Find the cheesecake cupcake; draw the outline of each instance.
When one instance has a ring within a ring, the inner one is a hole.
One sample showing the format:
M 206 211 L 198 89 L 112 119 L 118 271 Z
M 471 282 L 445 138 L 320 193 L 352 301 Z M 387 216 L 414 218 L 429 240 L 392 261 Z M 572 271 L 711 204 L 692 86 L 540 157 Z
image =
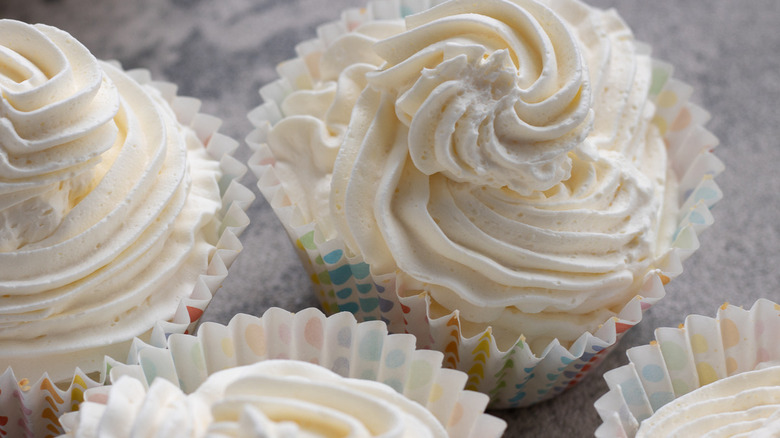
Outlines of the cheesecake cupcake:
M 241 249 L 238 237 L 249 221 L 244 212 L 254 196 L 236 181 L 246 168 L 230 156 L 238 143 L 216 132 L 221 120 L 198 113 L 199 100 L 177 96 L 174 84 L 152 81 L 146 70 L 124 71 L 119 64 L 100 61 L 68 33 L 49 26 L 0 20 L 0 263 L 0 371 L 3 382 L 21 382 L 17 387 L 1 386 L 0 407 L 4 417 L 27 411 L 51 398 L 50 409 L 71 404 L 55 395 L 54 384 L 73 385 L 72 395 L 99 380 L 106 354 L 124 361 L 134 338 L 163 337 L 192 328 L 227 274 L 227 269 Z
M 603 374 L 611 390 L 594 404 L 604 422 L 596 431 L 597 437 L 758 436 L 777 436 L 780 431 L 780 348 L 776 338 L 780 325 L 780 305 L 762 298 L 748 310 L 728 304 L 721 305 L 714 318 L 690 314 L 679 327 L 656 328 L 654 341 L 647 345 L 632 348 L 627 351 L 629 364 Z
M 211 323 L 202 324 L 197 336 L 172 334 L 165 346 L 158 348 L 140 343 L 129 364 L 117 364 L 111 371 L 112 385 L 88 390 L 78 412 L 67 413 L 60 419 L 68 436 L 138 436 L 199 437 L 214 434 L 235 436 L 343 436 L 500 437 L 506 426 L 504 421 L 483 413 L 489 398 L 482 394 L 463 390 L 467 377 L 464 373 L 441 368 L 442 353 L 415 349 L 413 336 L 405 334 L 389 335 L 382 322 L 358 323 L 352 315 L 345 312 L 328 318 L 316 308 L 294 314 L 272 307 L 261 318 L 238 314 L 227 326 Z
M 391 331 L 415 333 L 419 346 L 444 351 L 447 365 L 470 373 L 469 387 L 490 394 L 495 406 L 523 406 L 548 398 L 577 382 L 623 333 L 641 319 L 642 311 L 664 296 L 664 284 L 681 272 L 681 262 L 698 247 L 697 234 L 713 221 L 708 209 L 721 195 L 711 178 L 724 167 L 710 152 L 718 141 L 702 127 L 709 114 L 688 102 L 692 89 L 671 77 L 671 67 L 651 59 L 648 47 L 634 41 L 630 30 L 614 10 L 603 11 L 575 0 L 516 0 L 424 2 L 371 1 L 366 9 L 344 11 L 341 20 L 318 28 L 319 38 L 298 45 L 298 57 L 279 66 L 280 79 L 260 90 L 266 102 L 249 115 L 257 128 L 247 139 L 255 153 L 250 163 L 259 180 L 259 186 L 295 243 L 326 312 L 349 310 L 363 320 L 378 319 L 388 323 Z

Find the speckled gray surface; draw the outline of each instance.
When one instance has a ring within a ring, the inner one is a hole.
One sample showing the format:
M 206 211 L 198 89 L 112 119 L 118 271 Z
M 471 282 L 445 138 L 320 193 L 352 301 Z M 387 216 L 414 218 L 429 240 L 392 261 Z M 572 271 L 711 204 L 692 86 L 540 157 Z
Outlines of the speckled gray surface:
M 776 26 L 780 15 L 780 3 L 775 0 L 727 0 L 591 0 L 598 7 L 616 7 L 640 40 L 653 44 L 655 56 L 675 64 L 677 77 L 695 86 L 694 100 L 714 115 L 708 126 L 722 141 L 716 153 L 728 168 L 717 180 L 725 197 L 714 209 L 716 223 L 701 236 L 701 249 L 684 264 L 685 272 L 667 287 L 668 296 L 645 314 L 644 320 L 624 337 L 616 351 L 582 383 L 553 400 L 525 409 L 498 412 L 510 424 L 506 437 L 533 436 L 591 436 L 600 422 L 592 404 L 606 389 L 601 373 L 626 363 L 625 348 L 651 341 L 654 327 L 678 325 L 689 312 L 712 316 L 724 301 L 748 307 L 761 296 L 779 300 L 780 228 L 780 173 L 776 171 L 780 158 L 780 36 Z M 202 98 L 203 111 L 224 118 L 222 132 L 242 141 L 252 128 L 245 114 L 260 103 L 258 88 L 275 78 L 275 64 L 294 55 L 294 44 L 314 36 L 315 25 L 337 18 L 340 9 L 363 5 L 363 0 L 100 0 L 0 0 L 0 16 L 50 24 L 69 31 L 101 58 L 119 59 L 126 68 L 150 68 L 154 77 L 178 83 L 180 94 Z M 243 236 L 244 249 L 223 288 L 203 318 L 225 324 L 236 312 L 259 314 L 272 305 L 295 311 L 314 304 L 306 277 L 282 228 L 266 203 L 260 196 L 249 211 L 252 223 Z M 249 174 L 243 181 L 257 192 L 254 178 Z M 236 155 L 245 160 L 250 153 L 245 148 Z

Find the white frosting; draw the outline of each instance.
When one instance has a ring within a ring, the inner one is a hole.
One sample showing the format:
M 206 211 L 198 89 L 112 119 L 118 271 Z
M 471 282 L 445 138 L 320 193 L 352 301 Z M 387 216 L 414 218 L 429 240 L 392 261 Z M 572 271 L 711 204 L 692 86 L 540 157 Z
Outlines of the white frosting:
M 453 0 L 398 22 L 370 22 L 333 41 L 322 55 L 312 88 L 293 92 L 282 104 L 285 118 L 274 126 L 267 141 L 277 160 L 275 168 L 287 192 L 307 220 L 316 221 L 327 238 L 341 237 L 352 252 L 363 255 L 374 275 L 398 274 L 399 295 L 431 294 L 433 317 L 459 310 L 465 329 L 479 332 L 491 324 L 504 348 L 523 336 L 539 351 L 555 337 L 567 345 L 616 314 L 637 293 L 647 277 L 657 272 L 656 262 L 668 252 L 677 209 L 675 179 L 668 171 L 664 140 L 651 122 L 655 108 L 648 98 L 651 76 L 651 59 L 639 53 L 629 29 L 613 11 L 602 11 L 573 0 L 494 0 L 479 2 Z
M 190 396 L 164 379 L 156 379 L 147 392 L 139 381 L 124 376 L 108 390 L 107 399 L 101 395 L 94 402 L 89 394 L 77 413 L 67 414 L 60 419 L 69 437 L 192 437 L 215 436 L 250 437 L 354 437 L 447 437 L 445 429 L 428 410 L 381 383 L 342 377 L 322 367 L 304 362 L 273 360 L 225 370 L 213 374 Z
M 218 186 L 219 163 L 211 159 L 191 128 L 181 126 L 170 106 L 155 87 L 140 84 L 118 68 L 95 59 L 86 48 L 68 34 L 51 27 L 4 20 L 0 23 L 0 86 L 4 92 L 0 104 L 0 308 L 0 369 L 9 366 L 33 380 L 46 369 L 54 380 L 71 377 L 75 365 L 88 372 L 96 370 L 112 347 L 150 331 L 156 321 L 171 319 L 181 299 L 190 296 L 197 277 L 205 270 L 217 236 L 213 219 L 221 204 Z
M 780 365 L 738 374 L 711 383 L 678 398 L 661 408 L 648 419 L 642 422 L 636 438 L 651 437 L 752 437 L 767 438 L 780 436 Z

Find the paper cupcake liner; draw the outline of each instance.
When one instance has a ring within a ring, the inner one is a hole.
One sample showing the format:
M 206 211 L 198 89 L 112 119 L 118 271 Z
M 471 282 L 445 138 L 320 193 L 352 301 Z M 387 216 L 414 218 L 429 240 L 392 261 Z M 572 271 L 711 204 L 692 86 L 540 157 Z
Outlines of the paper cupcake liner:
M 725 304 L 719 308 L 714 318 L 697 315 L 686 316 L 685 323 L 676 328 L 664 327 L 655 330 L 655 340 L 648 345 L 633 347 L 627 351 L 629 364 L 603 374 L 610 390 L 596 401 L 595 406 L 604 423 L 596 431 L 596 437 L 635 437 L 640 423 L 664 405 L 693 390 L 723 378 L 755 369 L 760 362 L 780 361 L 780 344 L 777 340 L 777 335 L 780 331 L 780 304 L 760 298 L 749 311 L 737 306 Z
M 152 340 L 163 340 L 173 333 L 187 333 L 193 330 L 202 314 L 228 273 L 228 269 L 242 249 L 239 237 L 249 224 L 249 219 L 245 212 L 254 199 L 253 193 L 238 181 L 246 173 L 247 167 L 232 156 L 239 143 L 234 140 L 217 132 L 222 122 L 219 118 L 199 113 L 200 101 L 194 98 L 176 95 L 177 86 L 171 83 L 152 81 L 148 70 L 138 69 L 125 72 L 141 84 L 148 84 L 157 89 L 173 109 L 180 123 L 193 129 L 211 157 L 219 161 L 222 174 L 219 185 L 223 206 L 215 218 L 221 224 L 218 231 L 219 237 L 205 273 L 201 274 L 194 285 L 191 295 L 181 300 L 174 315 L 170 320 L 158 322 L 146 335 Z M 10 366 L 0 377 L 0 438 L 56 436 L 62 432 L 57 419 L 59 415 L 76 409 L 86 389 L 103 385 L 106 372 L 86 374 L 76 367 L 72 378 L 65 382 L 54 381 L 45 374 L 35 382 L 18 378 Z
M 688 101 L 693 90 L 690 86 L 671 78 L 672 66 L 655 60 L 650 94 L 658 108 L 654 122 L 665 137 L 669 157 L 678 176 L 680 207 L 672 250 L 661 260 L 658 274 L 649 274 L 638 295 L 629 301 L 618 314 L 603 323 L 594 333 L 586 332 L 569 348 L 563 348 L 556 339 L 542 351 L 532 352 L 521 337 L 508 351 L 500 351 L 490 329 L 470 338 L 463 334 L 458 312 L 439 318 L 431 317 L 430 300 L 426 295 L 405 298 L 397 296 L 395 275 L 375 277 L 370 274 L 369 267 L 360 256 L 350 257 L 342 239 L 324 239 L 318 224 L 305 221 L 298 207 L 293 205 L 273 167 L 275 160 L 266 142 L 269 129 L 282 118 L 281 102 L 291 92 L 312 81 L 307 65 L 316 61 L 329 41 L 374 17 L 395 18 L 423 8 L 422 3 L 414 1 L 394 2 L 374 1 L 365 9 L 351 9 L 343 12 L 341 20 L 318 27 L 318 39 L 301 43 L 296 47 L 297 57 L 278 66 L 280 78 L 259 90 L 265 102 L 248 114 L 256 129 L 246 139 L 254 153 L 248 164 L 258 179 L 258 186 L 286 229 L 312 281 L 316 295 L 327 313 L 350 311 L 360 320 L 382 320 L 388 324 L 391 332 L 407 332 L 416 335 L 419 348 L 432 348 L 445 352 L 445 365 L 469 373 L 468 388 L 489 394 L 494 409 L 526 406 L 552 397 L 578 382 L 609 350 L 627 330 L 641 320 L 643 312 L 665 295 L 664 284 L 682 272 L 682 262 L 699 248 L 698 234 L 714 222 L 709 210 L 723 195 L 713 179 L 725 167 L 711 151 L 719 142 L 704 126 L 710 114 Z M 640 44 L 639 49 L 649 53 L 649 47 Z
M 156 378 L 165 378 L 187 393 L 193 392 L 213 373 L 226 369 L 272 359 L 291 359 L 317 364 L 345 377 L 377 381 L 388 385 L 398 392 L 426 407 L 447 429 L 452 437 L 499 437 L 507 425 L 504 421 L 484 413 L 489 399 L 486 395 L 464 389 L 467 379 L 466 374 L 442 367 L 443 354 L 436 351 L 415 349 L 415 338 L 407 334 L 388 334 L 386 325 L 378 321 L 359 323 L 351 313 L 343 312 L 327 317 L 319 309 L 309 308 L 294 314 L 278 308 L 270 308 L 261 318 L 239 313 L 226 326 L 208 321 L 199 327 L 197 335 L 173 334 L 166 339 L 152 340 L 152 346 L 140 340 L 135 340 L 126 364 L 109 359 L 110 381 L 115 382 L 123 375 L 141 380 L 147 387 Z

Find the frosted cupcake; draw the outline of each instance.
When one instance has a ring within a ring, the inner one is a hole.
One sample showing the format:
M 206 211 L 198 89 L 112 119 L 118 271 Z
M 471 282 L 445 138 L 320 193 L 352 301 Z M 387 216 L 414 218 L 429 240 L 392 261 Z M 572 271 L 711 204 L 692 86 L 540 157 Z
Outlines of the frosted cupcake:
M 88 390 L 78 412 L 66 414 L 60 419 L 69 436 L 140 436 L 197 437 L 218 434 L 229 436 L 328 436 L 499 437 L 507 425 L 503 421 L 483 413 L 488 400 L 486 395 L 463 390 L 466 374 L 441 368 L 442 353 L 414 349 L 414 339 L 410 334 L 388 335 L 384 323 L 374 322 L 358 324 L 351 314 L 343 313 L 327 318 L 317 309 L 307 309 L 295 315 L 273 307 L 260 318 L 239 314 L 226 326 L 210 323 L 201 326 L 198 336 L 172 335 L 163 349 L 140 345 L 129 366 L 118 364 L 111 372 L 114 385 Z
M 690 314 L 679 328 L 656 328 L 654 343 L 628 349 L 629 365 L 605 373 L 604 377 L 611 390 L 594 404 L 604 421 L 595 434 L 600 437 L 661 437 L 692 436 L 767 437 L 780 435 L 780 348 L 776 338 L 780 325 L 780 305 L 763 299 L 756 302 L 750 310 L 726 304 L 719 309 L 715 318 Z
M 661 408 L 642 424 L 637 434 L 637 438 L 662 437 L 705 436 L 706 434 L 733 437 L 773 437 L 780 436 L 780 407 L 777 402 L 780 397 L 780 366 L 775 365 L 722 379 L 685 395 Z
M 148 71 L 124 71 L 119 65 L 100 61 L 70 35 L 53 27 L 3 20 L 0 24 L 0 243 L 0 372 L 21 381 L 21 395 L 61 381 L 66 385 L 74 378 L 86 386 L 84 373 L 101 372 L 105 354 L 124 360 L 133 338 L 186 331 L 199 318 L 241 247 L 237 236 L 249 222 L 242 210 L 253 200 L 250 192 L 233 181 L 244 169 L 229 155 L 238 143 L 216 132 L 221 120 L 198 113 L 199 100 L 176 96 L 175 85 L 150 81 Z M 0 393 L 0 408 L 9 413 L 8 403 L 36 403 L 6 392 Z
M 416 334 L 420 346 L 445 351 L 447 364 L 470 373 L 470 387 L 490 394 L 496 406 L 526 405 L 554 395 L 581 378 L 626 329 L 640 320 L 642 310 L 664 296 L 663 284 L 680 272 L 680 261 L 697 248 L 696 233 L 712 221 L 707 208 L 720 196 L 710 177 L 723 167 L 708 151 L 718 142 L 701 127 L 707 113 L 687 104 L 690 88 L 669 79 L 670 68 L 653 61 L 615 12 L 599 10 L 576 1 L 495 1 L 482 2 L 450 1 L 428 8 L 427 2 L 372 2 L 366 10 L 346 10 L 341 21 L 318 29 L 319 39 L 298 46 L 299 58 L 278 66 L 282 79 L 260 90 L 267 102 L 249 115 L 258 128 L 247 140 L 257 151 L 251 162 L 260 186 L 300 250 L 326 311 L 351 310 L 361 318 L 386 320 L 392 329 Z

